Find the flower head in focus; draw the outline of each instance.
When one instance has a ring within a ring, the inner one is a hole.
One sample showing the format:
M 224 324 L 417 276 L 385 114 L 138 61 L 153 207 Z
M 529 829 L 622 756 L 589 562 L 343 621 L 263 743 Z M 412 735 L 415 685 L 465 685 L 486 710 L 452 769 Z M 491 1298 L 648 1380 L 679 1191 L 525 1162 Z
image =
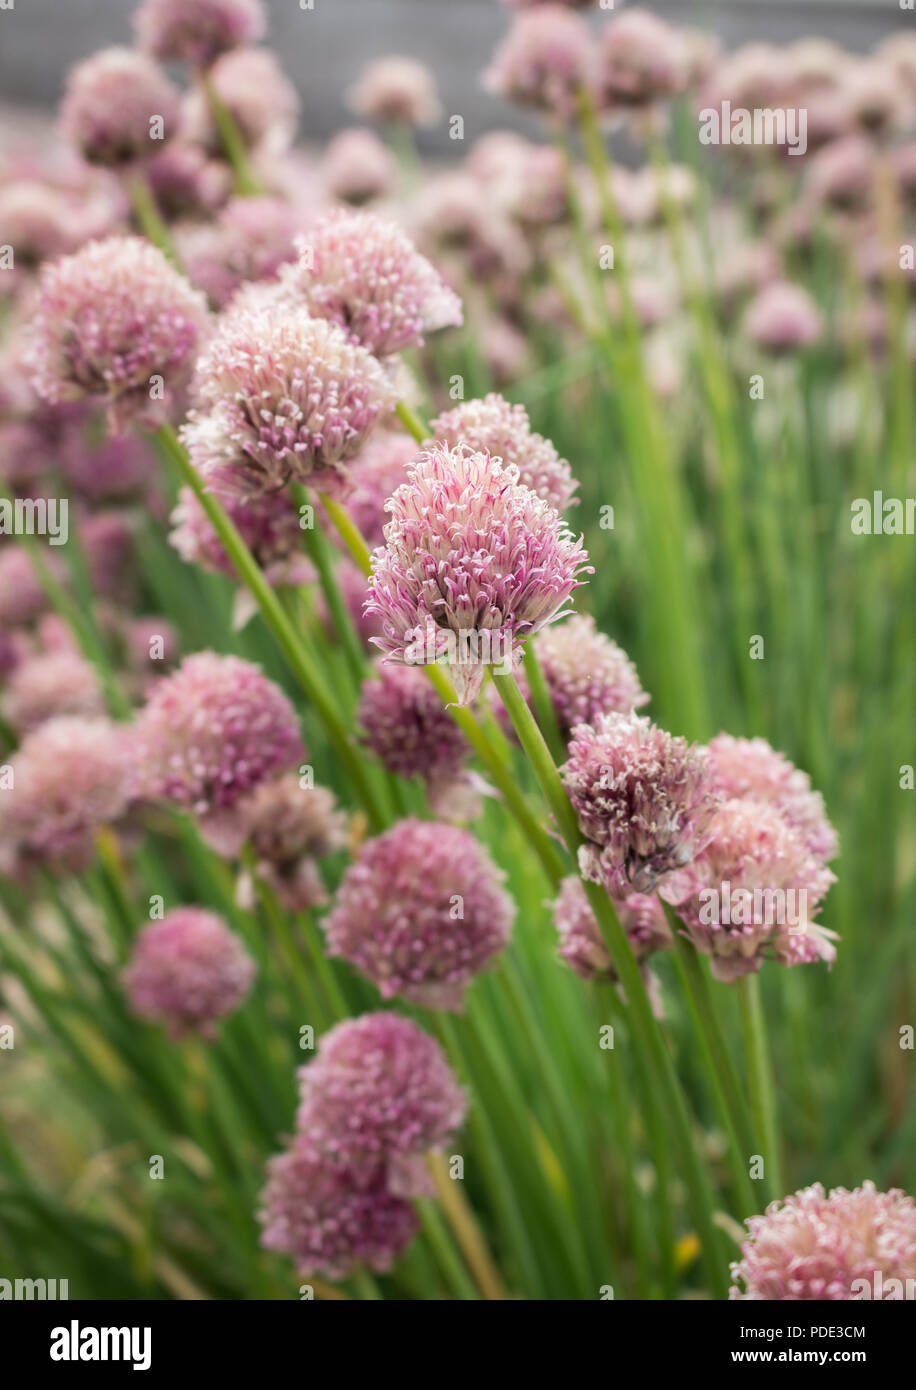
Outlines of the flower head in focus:
M 178 132 L 181 122 L 180 95 L 158 66 L 144 54 L 125 48 L 109 48 L 96 53 L 76 65 L 70 72 L 61 108 L 61 125 L 65 136 L 88 163 L 114 168 L 123 168 L 151 158 Z
M 709 743 L 710 765 L 715 791 L 723 800 L 738 799 L 760 801 L 774 806 L 800 835 L 809 851 L 826 863 L 838 853 L 837 835 L 826 814 L 823 797 L 811 787 L 810 778 L 762 738 L 738 738 L 722 733 Z
M 462 323 L 461 302 L 428 260 L 416 250 L 407 234 L 396 224 L 364 211 L 338 209 L 318 220 L 298 241 L 299 262 L 289 282 L 312 315 L 335 322 L 357 343 L 381 358 L 422 344 L 424 333 Z
M 133 1012 L 145 1018 L 165 1024 L 173 1040 L 193 1031 L 213 1039 L 215 1021 L 235 1012 L 249 992 L 257 968 L 240 940 L 215 913 L 196 907 L 181 907 L 146 925 L 137 937 L 122 981 Z
M 445 444 L 467 444 L 472 450 L 486 451 L 502 460 L 503 464 L 517 468 L 519 483 L 535 492 L 559 512 L 565 511 L 573 502 L 578 483 L 574 480 L 568 462 L 560 458 L 554 445 L 542 436 L 532 431 L 527 413 L 522 405 L 512 405 L 499 394 L 490 392 L 485 398 L 466 401 L 434 419 L 430 425 L 435 442 Z
M 261 0 L 144 0 L 133 16 L 138 45 L 158 59 L 184 61 L 198 68 L 207 68 L 219 57 L 230 50 L 261 39 L 265 31 L 265 17 Z
M 36 389 L 49 402 L 93 400 L 106 404 L 116 429 L 136 420 L 160 424 L 173 394 L 185 385 L 208 318 L 205 301 L 151 244 L 136 237 L 114 237 L 89 243 L 74 254 L 42 267 L 29 356 Z
M 470 832 L 451 825 L 407 819 L 367 843 L 343 877 L 335 904 L 325 923 L 329 954 L 344 958 L 372 980 L 386 999 L 398 995 L 428 1007 L 460 1009 L 467 985 L 508 942 L 515 907 L 501 885 L 502 876 Z
M 651 892 L 659 881 L 690 864 L 706 841 L 716 805 L 709 772 L 707 752 L 665 732 L 646 718 L 634 714 L 600 714 L 594 724 L 573 728 L 568 761 L 560 771 L 587 842 L 580 850 L 580 867 L 587 878 L 603 884 L 610 893 Z
M 435 444 L 408 469 L 408 481 L 390 498 L 385 548 L 375 551 L 366 612 L 380 616 L 384 635 L 375 642 L 390 658 L 411 666 L 445 660 L 462 703 L 468 703 L 480 689 L 487 666 L 511 665 L 527 637 L 563 615 L 588 557 L 548 502 L 517 482 L 517 469 L 504 466 L 487 452 Z
M 351 341 L 343 330 L 322 318 L 313 318 L 302 308 L 264 303 L 230 308 L 219 321 L 217 329 L 198 361 L 194 389 L 202 408 L 190 416 L 181 433 L 195 466 L 213 486 L 245 497 L 280 488 L 292 478 L 308 483 L 339 470 L 359 451 L 375 423 L 392 409 L 398 397 L 390 379 L 372 354 Z
M 870 1180 L 851 1191 L 839 1187 L 827 1193 L 819 1182 L 768 1206 L 765 1215 L 752 1217 L 746 1223 L 749 1235 L 741 1250 L 741 1259 L 730 1266 L 734 1282 L 729 1293 L 730 1299 L 758 1301 L 804 1300 L 827 1301 L 912 1298 L 912 1284 L 916 1277 L 916 1201 L 897 1188 L 881 1193 Z

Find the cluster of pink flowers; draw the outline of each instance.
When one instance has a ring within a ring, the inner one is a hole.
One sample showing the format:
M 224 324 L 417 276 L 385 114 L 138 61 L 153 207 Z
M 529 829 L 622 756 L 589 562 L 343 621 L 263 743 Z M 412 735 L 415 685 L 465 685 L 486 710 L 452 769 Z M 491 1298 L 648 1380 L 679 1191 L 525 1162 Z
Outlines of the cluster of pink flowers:
M 427 1151 L 441 1148 L 463 1121 L 467 1104 L 440 1047 L 414 1023 L 390 1013 L 375 1013 L 341 1023 L 322 1038 L 316 1058 L 300 1071 L 302 1090 L 296 1133 L 287 1150 L 270 1161 L 261 1214 L 264 1246 L 293 1256 L 301 1274 L 343 1279 L 359 1261 L 378 1272 L 385 1272 L 416 1231 L 418 1223 L 410 1198 L 428 1192 L 423 1163 Z
M 135 941 L 128 966 L 123 973 L 123 984 L 133 1011 L 146 1019 L 163 1023 L 174 1040 L 192 1031 L 212 1040 L 216 1036 L 215 1021 L 235 1012 L 248 994 L 257 969 L 240 940 L 215 913 L 196 907 L 181 907 L 144 927 Z
M 365 844 L 346 872 L 325 925 L 329 954 L 345 959 L 370 978 L 386 1000 L 398 995 L 427 1007 L 460 1010 L 468 984 L 507 946 L 515 909 L 502 884 L 502 875 L 469 831 L 448 824 L 407 819 Z
M 238 805 L 246 794 L 273 775 L 296 766 L 305 755 L 296 714 L 287 696 L 254 666 L 241 659 L 205 651 L 187 657 L 178 669 L 154 686 L 133 730 L 133 750 L 136 766 L 136 794 L 150 800 L 161 800 L 195 814 L 206 837 L 218 848 L 228 851 L 241 847 L 246 833 Z
M 385 548 L 375 551 L 367 612 L 380 616 L 383 635 L 375 641 L 387 656 L 410 666 L 444 660 L 463 704 L 479 692 L 488 665 L 509 667 L 526 639 L 562 615 L 588 559 L 579 541 L 564 527 L 556 511 L 536 493 L 518 483 L 517 470 L 465 445 L 433 445 L 408 469 L 408 481 L 390 498 Z
M 265 30 L 265 18 L 261 0 L 195 0 L 192 5 L 185 0 L 144 0 L 134 15 L 134 26 L 140 45 L 160 60 L 180 60 L 201 68 L 209 67 L 217 58 L 235 48 L 262 38 Z
M 770 1205 L 765 1214 L 747 1220 L 749 1237 L 741 1249 L 741 1259 L 730 1266 L 734 1282 L 729 1294 L 732 1299 L 813 1301 L 913 1299 L 916 1282 L 916 1201 L 897 1189 L 882 1193 L 870 1180 L 851 1191 L 839 1187 L 827 1193 L 819 1182 Z

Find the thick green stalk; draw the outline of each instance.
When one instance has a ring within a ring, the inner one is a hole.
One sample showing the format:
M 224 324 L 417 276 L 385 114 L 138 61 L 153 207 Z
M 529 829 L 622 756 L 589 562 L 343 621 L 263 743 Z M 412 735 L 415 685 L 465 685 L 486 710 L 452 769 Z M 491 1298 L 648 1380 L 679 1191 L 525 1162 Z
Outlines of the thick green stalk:
M 313 526 L 303 528 L 307 552 L 318 573 L 321 588 L 337 635 L 340 640 L 355 690 L 358 694 L 365 672 L 365 659 L 362 645 L 341 593 L 335 573 L 334 563 L 322 528 L 315 514 Z M 306 489 L 299 483 L 293 483 L 290 489 L 301 518 L 303 508 L 312 506 Z
M 301 687 L 324 724 L 333 748 L 361 801 L 374 831 L 383 828 L 383 818 L 364 768 L 350 740 L 333 698 L 329 693 L 274 590 L 267 581 L 237 529 L 214 494 L 207 491 L 201 478 L 171 427 L 166 425 L 160 428 L 157 436 L 186 484 L 190 486 L 214 528 L 239 575 L 257 602 L 265 621 L 276 639 Z
M 752 1114 L 764 1161 L 766 1181 L 771 1200 L 785 1196 L 776 1111 L 775 1093 L 764 1017 L 760 999 L 758 978 L 754 975 L 747 975 L 737 981 L 737 985 L 748 1064 Z
M 233 170 L 235 181 L 235 191 L 240 196 L 256 196 L 263 191 L 252 171 L 247 149 L 236 122 L 229 108 L 219 95 L 209 73 L 203 72 L 200 77 L 206 100 L 215 123 L 227 158 Z
M 626 996 L 637 1046 L 642 1047 L 653 1065 L 684 1170 L 710 1287 L 720 1298 L 726 1295 L 728 1282 L 719 1237 L 714 1220 L 713 1198 L 706 1173 L 695 1149 L 688 1109 L 663 1036 L 653 1012 L 641 971 L 608 895 L 598 884 L 585 882 L 585 890 Z M 576 859 L 582 839 L 574 811 L 542 735 L 511 674 L 494 674 L 494 680 L 570 854 Z
M 559 765 L 565 761 L 566 753 L 554 706 L 533 642 L 529 641 L 525 647 L 524 658 L 524 667 L 538 724 L 554 759 Z
M 396 414 L 407 430 L 419 444 L 423 444 L 429 437 L 429 432 L 420 418 L 406 402 L 400 401 L 396 407 Z
M 177 269 L 181 269 L 179 259 L 169 231 L 160 214 L 150 187 L 144 174 L 138 172 L 129 176 L 128 187 L 134 212 L 143 234 L 167 257 Z

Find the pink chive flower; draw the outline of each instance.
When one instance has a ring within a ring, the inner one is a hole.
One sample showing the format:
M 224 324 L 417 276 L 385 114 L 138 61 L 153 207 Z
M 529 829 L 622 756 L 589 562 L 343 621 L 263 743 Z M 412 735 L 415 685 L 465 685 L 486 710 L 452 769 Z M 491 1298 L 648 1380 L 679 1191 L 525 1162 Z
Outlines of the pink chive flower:
M 291 479 L 322 485 L 336 472 L 345 475 L 344 464 L 358 452 L 376 422 L 394 408 L 398 393 L 376 358 L 349 339 L 341 328 L 296 307 L 257 304 L 228 310 L 198 361 L 194 389 L 203 409 L 192 414 L 181 432 L 194 464 L 211 485 L 245 497 L 281 487 Z
M 779 354 L 810 346 L 820 338 L 822 331 L 822 319 L 813 299 L 803 287 L 785 282 L 776 282 L 762 288 L 749 304 L 744 321 L 745 332 L 753 342 L 771 352 Z
M 76 208 L 71 200 L 55 188 L 37 181 L 22 180 L 8 183 L 0 192 L 0 244 L 13 247 L 14 270 L 35 270 L 41 262 L 71 251 L 81 238 Z
M 811 199 L 818 205 L 843 213 L 862 213 L 870 207 L 874 194 L 876 170 L 875 150 L 872 142 L 861 135 L 848 135 L 831 141 L 818 150 L 809 163 L 806 172 L 807 191 Z
M 93 590 L 98 594 L 110 598 L 123 598 L 130 588 L 133 577 L 132 566 L 134 542 L 134 528 L 132 519 L 127 512 L 111 509 L 89 515 L 81 521 L 80 539 L 84 549 L 89 577 Z
M 18 665 L 11 677 L 2 700 L 3 715 L 10 725 L 20 736 L 52 717 L 66 715 L 89 717 L 104 715 L 105 707 L 103 693 L 94 668 L 78 653 L 65 650 L 32 656 Z
M 88 163 L 119 168 L 150 159 L 178 132 L 181 121 L 180 95 L 158 66 L 144 54 L 125 48 L 109 48 L 96 53 L 71 69 L 61 108 L 61 124 L 64 135 Z
M 245 840 L 253 852 L 257 879 L 270 883 L 284 907 L 290 911 L 303 911 L 328 900 L 317 862 L 346 846 L 348 838 L 346 814 L 337 808 L 335 797 L 329 789 L 312 786 L 303 787 L 297 773 L 288 773 L 276 779 L 261 783 L 241 803 L 239 809 Z M 253 898 L 253 886 L 246 878 L 242 886 L 243 899 Z
M 383 1274 L 412 1239 L 420 1223 L 411 1202 L 389 1191 L 385 1167 L 381 1165 L 369 1174 L 355 1173 L 320 1156 L 304 1136 L 296 1136 L 288 1150 L 270 1159 L 259 1218 L 263 1227 L 261 1242 L 266 1249 L 291 1256 L 302 1277 L 322 1276 L 335 1281 L 345 1278 L 359 1265 Z
M 116 434 L 135 419 L 153 425 L 161 424 L 172 396 L 186 384 L 207 320 L 206 303 L 155 247 L 138 237 L 114 237 L 90 243 L 77 252 L 42 268 L 29 358 L 35 385 L 41 396 L 52 403 L 93 399 L 106 404 Z
M 408 464 L 415 459 L 419 448 L 410 437 L 386 429 L 375 430 L 352 462 L 346 484 L 346 508 L 351 519 L 371 549 L 384 544 L 383 530 L 387 520 L 385 504 L 400 485 L 406 481 Z
M 393 56 L 378 59 L 368 65 L 347 95 L 350 109 L 359 115 L 385 123 L 401 124 L 416 127 L 434 125 L 439 118 L 441 110 L 432 73 L 423 65 L 407 57 Z
M 580 865 L 586 878 L 604 884 L 610 893 L 649 892 L 668 875 L 689 865 L 708 837 L 716 802 L 711 787 L 707 752 L 658 728 L 647 718 L 631 714 L 600 714 L 594 724 L 573 728 L 568 761 L 560 771 L 588 844 L 580 848 Z
M 271 197 L 244 197 L 231 200 L 219 213 L 214 223 L 189 225 L 176 231 L 176 245 L 180 259 L 190 279 L 218 307 L 225 307 L 239 288 L 249 281 L 276 281 L 282 267 L 295 259 L 295 239 L 302 220 L 296 209 L 282 199 Z
M 522 405 L 512 405 L 497 393 L 491 393 L 482 399 L 468 401 L 438 416 L 430 423 L 435 441 L 446 445 L 463 443 L 475 450 L 486 451 L 502 460 L 502 464 L 517 467 L 519 483 L 535 492 L 559 512 L 565 511 L 573 502 L 578 483 L 573 479 L 569 463 L 560 457 L 551 441 L 532 431 L 527 413 Z
M 5 629 L 28 625 L 45 612 L 48 606 L 48 599 L 38 579 L 29 556 L 20 546 L 5 544 L 0 549 L 0 623 Z M 63 566 L 56 556 L 46 554 L 45 559 L 50 561 L 53 571 L 59 579 L 63 578 Z
M 193 1031 L 211 1039 L 216 1036 L 215 1021 L 235 1012 L 249 993 L 257 968 L 240 940 L 217 914 L 197 907 L 181 907 L 148 924 L 138 935 L 122 979 L 132 1010 L 141 1017 L 165 1024 L 171 1038 L 176 1040 Z
M 229 110 L 243 143 L 251 150 L 276 155 L 285 153 L 294 137 L 299 115 L 299 98 L 296 89 L 284 73 L 275 55 L 268 48 L 237 48 L 216 60 L 209 72 L 209 79 L 217 96 Z M 223 154 L 222 140 L 205 94 L 198 87 L 184 99 L 185 136 L 216 156 Z
M 597 629 L 591 616 L 573 614 L 563 623 L 546 628 L 536 641 L 538 657 L 562 733 L 566 735 L 578 724 L 593 724 L 600 714 L 628 713 L 648 703 L 650 696 L 643 691 L 635 667 L 623 649 Z
M 605 943 L 580 878 L 571 874 L 562 881 L 558 896 L 553 905 L 553 917 L 560 941 L 559 954 L 581 978 L 615 982 L 617 978 Z M 613 899 L 614 906 L 637 960 L 642 963 L 656 951 L 670 948 L 673 944 L 663 907 L 657 897 L 633 893 L 625 897 Z
M 827 818 L 822 795 L 811 788 L 810 778 L 762 738 L 738 738 L 722 733 L 709 743 L 710 765 L 715 791 L 723 800 L 740 799 L 759 801 L 775 806 L 792 828 L 800 834 L 811 854 L 825 862 L 835 857 L 838 851 L 837 833 Z
M 610 19 L 600 36 L 596 67 L 597 100 L 600 108 L 611 111 L 640 109 L 683 92 L 686 88 L 689 74 L 689 52 L 680 33 L 654 14 L 634 7 Z
M 321 218 L 298 242 L 299 261 L 290 283 L 312 315 L 335 322 L 358 343 L 381 358 L 421 344 L 424 333 L 463 323 L 460 300 L 400 227 L 369 212 L 340 209 Z
M 468 744 L 423 671 L 414 667 L 380 664 L 376 679 L 364 683 L 356 721 L 362 727 L 364 743 L 391 773 L 407 778 L 421 777 L 426 785 L 432 809 L 447 819 L 450 800 L 458 807 L 462 801 L 457 784 L 470 753 Z
M 808 849 L 803 838 L 774 806 L 758 800 L 726 800 L 714 815 L 706 845 L 690 867 L 691 891 L 675 908 L 696 948 L 710 957 L 713 977 L 728 982 L 759 971 L 765 959 L 772 958 L 787 966 L 835 959 L 834 934 L 814 921 L 821 900 L 835 877 Z
M 125 434 L 111 437 L 91 444 L 84 439 L 61 460 L 69 483 L 84 501 L 94 505 L 135 500 L 148 496 L 156 477 L 155 463 L 149 442 L 141 436 Z
M 170 143 L 150 161 L 145 170 L 146 178 L 161 214 L 168 222 L 183 219 L 208 218 L 228 200 L 232 189 L 232 175 L 228 166 L 212 158 L 196 146 L 177 139 Z
M 819 1182 L 768 1206 L 764 1215 L 752 1217 L 746 1221 L 749 1237 L 741 1249 L 741 1259 L 730 1266 L 734 1283 L 728 1293 L 731 1300 L 772 1301 L 813 1301 L 894 1300 L 911 1298 L 916 1272 L 916 1201 L 897 1188 L 881 1193 L 870 1180 L 852 1191 L 839 1187 L 827 1193 Z
M 127 798 L 127 755 L 122 731 L 105 719 L 87 719 L 63 716 L 49 720 L 27 735 L 12 760 L 13 785 L 0 793 L 0 867 L 5 872 L 22 876 L 35 866 L 59 871 L 82 872 L 93 862 L 96 829 L 117 819 L 125 809 Z
M 373 981 L 385 999 L 398 995 L 431 1008 L 460 1009 L 467 985 L 508 943 L 515 906 L 501 885 L 503 876 L 468 830 L 445 824 L 408 819 L 366 843 L 342 880 L 335 905 L 325 923 L 329 954 L 345 959 Z
M 517 468 L 504 466 L 486 452 L 435 444 L 408 469 L 408 480 L 390 498 L 385 548 L 375 551 L 366 612 L 382 618 L 382 637 L 375 642 L 389 658 L 411 666 L 446 660 L 461 703 L 469 703 L 480 689 L 487 666 L 511 663 L 527 638 L 565 614 L 567 604 L 586 566 L 587 554 L 546 501 L 518 483 Z
M 330 194 L 341 201 L 358 206 L 393 193 L 397 185 L 397 164 L 387 146 L 371 131 L 360 128 L 342 130 L 329 143 L 325 151 L 321 169 L 323 181 Z
M 301 1103 L 297 1116 L 297 1131 L 325 1157 L 354 1170 L 364 1168 L 371 1175 L 380 1164 L 388 1168 L 388 1186 L 402 1196 L 414 1195 L 418 1185 L 423 1192 L 422 1170 L 417 1162 L 429 1151 L 443 1148 L 463 1122 L 468 1104 L 440 1045 L 416 1024 L 391 1012 L 376 1012 L 338 1024 L 320 1039 L 316 1058 L 300 1069 Z
M 133 744 L 139 795 L 165 801 L 199 816 L 202 830 L 212 845 L 229 854 L 244 842 L 244 825 L 238 808 L 243 796 L 275 773 L 297 765 L 304 755 L 296 712 L 285 694 L 255 666 L 238 658 L 205 651 L 188 656 L 176 671 L 155 684 L 135 726 Z
M 575 113 L 579 92 L 587 82 L 591 59 L 592 40 L 588 27 L 581 17 L 558 4 L 544 4 L 516 16 L 509 33 L 497 50 L 483 80 L 487 89 L 508 98 L 563 117 L 568 117 Z
M 302 534 L 297 513 L 286 491 L 264 493 L 244 500 L 232 495 L 219 499 L 270 583 L 282 583 L 295 574 L 302 544 Z M 237 580 L 237 571 L 197 497 L 190 488 L 182 488 L 170 519 L 172 526 L 168 541 L 185 561 Z
M 263 37 L 267 25 L 261 0 L 172 0 L 144 0 L 134 15 L 134 26 L 139 46 L 162 61 L 183 61 L 199 68 L 207 68 L 221 55 L 244 44 L 255 42 Z

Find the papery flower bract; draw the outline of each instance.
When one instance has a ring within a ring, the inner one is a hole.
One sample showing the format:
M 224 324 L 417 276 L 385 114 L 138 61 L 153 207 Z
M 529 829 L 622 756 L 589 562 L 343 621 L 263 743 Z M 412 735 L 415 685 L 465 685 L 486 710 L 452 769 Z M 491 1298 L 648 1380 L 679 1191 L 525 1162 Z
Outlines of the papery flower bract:
M 27 735 L 12 759 L 13 783 L 0 798 L 0 868 L 13 875 L 26 874 L 33 866 L 56 871 L 83 872 L 93 860 L 95 831 L 118 818 L 126 806 L 128 770 L 123 729 L 106 720 L 62 716 L 49 720 Z
M 290 773 L 260 784 L 238 807 L 245 840 L 254 855 L 256 877 L 273 888 L 284 907 L 290 911 L 303 911 L 327 900 L 327 894 L 316 862 L 347 844 L 347 816 L 337 808 L 334 794 L 325 787 L 302 786 L 297 773 Z M 244 897 L 254 897 L 253 886 L 245 880 Z
M 158 59 L 185 61 L 199 68 L 209 67 L 215 59 L 234 48 L 261 39 L 265 33 L 266 22 L 261 0 L 144 0 L 134 14 L 134 25 L 139 45 Z
M 144 54 L 125 48 L 108 48 L 94 54 L 76 65 L 70 72 L 60 114 L 63 133 L 88 163 L 118 168 L 149 159 L 177 134 L 181 121 L 180 95 L 161 69 Z
M 157 682 L 138 717 L 132 746 L 137 767 L 137 793 L 147 798 L 169 802 L 198 816 L 204 837 L 224 852 L 238 851 L 244 839 L 244 826 L 238 808 L 243 796 L 272 775 L 298 765 L 304 754 L 296 713 L 287 696 L 255 666 L 239 658 L 202 651 L 187 657 L 175 672 Z
M 312 318 L 303 308 L 269 304 L 229 308 L 198 362 L 193 389 L 203 408 L 192 414 L 181 432 L 195 466 L 214 487 L 243 496 L 278 488 L 292 479 L 323 484 L 322 475 L 341 469 L 359 450 L 378 419 L 392 409 L 398 397 L 391 381 L 373 355 L 349 340 L 343 330 L 321 318 Z
M 86 717 L 102 716 L 105 712 L 104 696 L 95 669 L 77 652 L 63 650 L 31 656 L 18 664 L 10 679 L 2 698 L 2 711 L 7 722 L 20 735 L 53 717 L 66 715 Z
M 116 428 L 136 420 L 154 425 L 162 422 L 173 394 L 185 385 L 208 317 L 205 301 L 151 243 L 135 237 L 114 237 L 90 243 L 74 254 L 42 267 L 29 359 L 37 391 L 49 402 L 94 399 L 106 404 Z
M 738 738 L 722 733 L 709 743 L 710 767 L 715 791 L 723 800 L 742 799 L 760 801 L 773 805 L 802 837 L 809 851 L 817 858 L 827 862 L 838 853 L 838 841 L 836 832 L 827 817 L 822 795 L 811 788 L 810 778 L 762 738 Z
M 726 800 L 716 811 L 706 845 L 690 867 L 691 891 L 675 908 L 697 949 L 710 956 L 713 977 L 727 982 L 759 970 L 764 960 L 771 957 L 788 966 L 835 958 L 834 934 L 814 922 L 820 901 L 835 878 L 809 850 L 800 831 L 792 827 L 775 806 L 756 800 Z
M 122 980 L 132 1010 L 142 1017 L 165 1024 L 173 1040 L 193 1031 L 211 1039 L 215 1036 L 214 1022 L 234 1012 L 248 995 L 257 969 L 241 940 L 217 914 L 197 907 L 180 907 L 144 927 L 134 943 Z
M 728 1294 L 732 1300 L 821 1301 L 912 1299 L 916 1270 L 916 1201 L 897 1188 L 881 1193 L 870 1180 L 851 1191 L 839 1187 L 827 1193 L 819 1182 L 769 1205 L 765 1214 L 747 1219 L 749 1237 L 741 1248 L 741 1259 L 730 1266 L 734 1282 Z
M 588 557 L 550 505 L 517 481 L 517 470 L 466 446 L 432 445 L 408 470 L 408 481 L 390 498 L 385 548 L 375 551 L 366 612 L 381 617 L 383 634 L 375 643 L 391 658 L 412 666 L 445 659 L 462 703 L 468 703 L 480 689 L 487 665 L 510 666 L 526 638 L 564 614 Z
M 432 74 L 424 65 L 408 57 L 392 56 L 377 59 L 368 65 L 347 94 L 350 107 L 357 114 L 386 123 L 399 123 L 415 127 L 432 125 L 438 120 L 441 110 Z
M 519 483 L 535 492 L 559 512 L 565 511 L 572 503 L 579 484 L 573 479 L 569 463 L 560 458 L 554 445 L 542 436 L 532 431 L 527 413 L 522 405 L 512 405 L 499 394 L 491 393 L 484 398 L 467 401 L 441 414 L 429 423 L 435 442 L 450 445 L 464 443 L 474 450 L 487 452 L 501 459 L 504 465 L 517 467 Z
M 320 1039 L 316 1058 L 300 1069 L 301 1104 L 297 1114 L 297 1130 L 324 1156 L 352 1169 L 367 1168 L 371 1174 L 380 1163 L 388 1169 L 388 1185 L 402 1196 L 412 1195 L 421 1171 L 413 1161 L 449 1142 L 464 1120 L 468 1103 L 439 1044 L 412 1021 L 388 1012 L 377 1012 L 339 1023 Z
M 357 206 L 392 193 L 397 185 L 397 165 L 388 147 L 371 131 L 361 128 L 342 130 L 329 142 L 325 151 L 321 170 L 324 183 L 333 197 Z
M 560 939 L 559 954 L 582 978 L 614 982 L 617 978 L 611 959 L 581 880 L 578 876 L 571 875 L 563 879 L 553 907 L 554 922 Z M 636 959 L 641 963 L 657 950 L 670 948 L 673 943 L 662 905 L 657 897 L 634 893 L 612 899 L 614 908 L 626 933 Z
M 655 14 L 635 7 L 611 18 L 600 35 L 595 76 L 598 106 L 609 111 L 639 109 L 683 92 L 686 88 L 689 73 L 687 48 L 680 33 Z
M 647 892 L 668 875 L 689 865 L 706 840 L 716 804 L 711 788 L 707 752 L 665 732 L 646 718 L 632 713 L 599 715 L 594 724 L 573 728 L 568 761 L 560 770 L 581 829 L 589 842 L 580 848 L 580 864 L 585 877 L 603 884 L 611 892 Z
M 334 906 L 325 923 L 329 954 L 346 959 L 374 982 L 385 999 L 398 995 L 429 1007 L 460 1009 L 467 985 L 508 942 L 515 906 L 502 886 L 502 875 L 470 832 L 448 824 L 407 819 L 365 844 L 343 877 Z
M 497 50 L 483 80 L 489 90 L 552 114 L 568 117 L 575 113 L 579 92 L 588 79 L 591 56 L 591 36 L 585 21 L 578 15 L 558 4 L 545 4 L 516 15 L 509 33 Z
M 743 327 L 750 340 L 774 353 L 787 352 L 812 345 L 821 336 L 822 328 L 821 316 L 812 298 L 802 286 L 781 281 L 777 281 L 762 288 L 748 306 Z
M 259 1215 L 263 1228 L 261 1243 L 267 1249 L 291 1256 L 301 1277 L 322 1276 L 334 1280 L 343 1279 L 361 1264 L 376 1272 L 385 1272 L 416 1233 L 419 1222 L 412 1203 L 388 1190 L 385 1166 L 380 1165 L 373 1173 L 354 1175 L 351 1171 L 320 1156 L 304 1136 L 297 1136 L 287 1150 L 271 1159 L 267 1168 L 268 1178 Z
M 396 224 L 365 211 L 339 209 L 318 220 L 298 241 L 299 262 L 289 281 L 312 315 L 335 322 L 355 341 L 381 358 L 422 344 L 423 333 L 462 323 L 461 302 L 428 260 L 418 252 L 405 232 Z

